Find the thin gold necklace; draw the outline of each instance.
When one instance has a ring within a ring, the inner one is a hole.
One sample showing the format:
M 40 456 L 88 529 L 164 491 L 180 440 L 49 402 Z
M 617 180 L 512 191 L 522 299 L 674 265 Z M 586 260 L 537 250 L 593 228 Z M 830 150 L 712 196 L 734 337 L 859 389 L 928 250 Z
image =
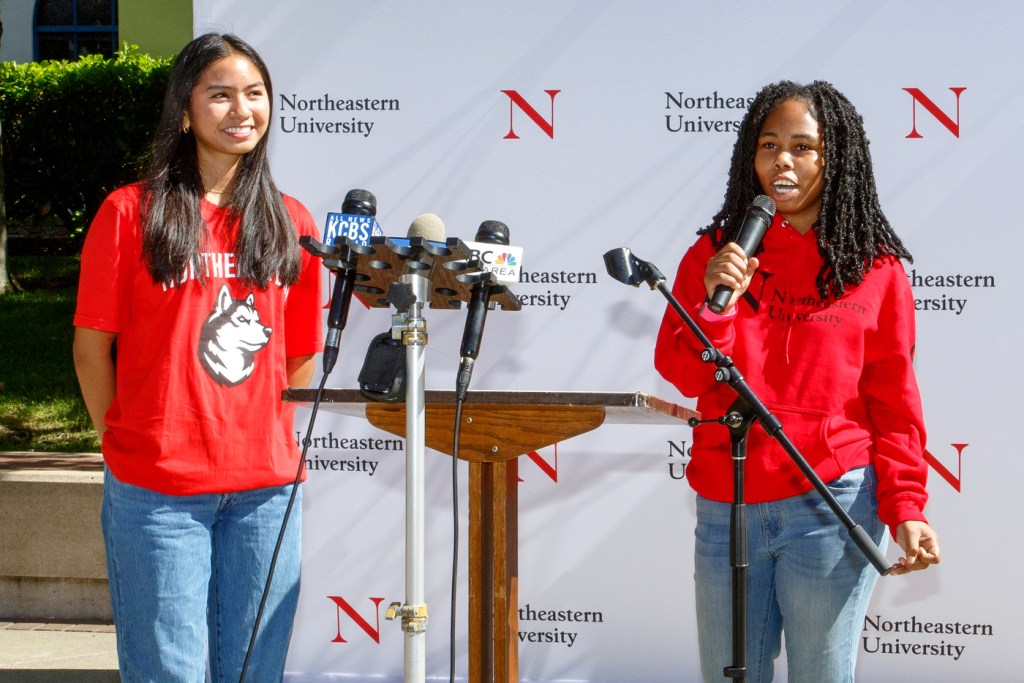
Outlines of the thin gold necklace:
M 227 189 L 223 190 L 216 190 L 204 187 L 205 193 L 210 194 L 221 195 L 227 193 L 228 191 Z

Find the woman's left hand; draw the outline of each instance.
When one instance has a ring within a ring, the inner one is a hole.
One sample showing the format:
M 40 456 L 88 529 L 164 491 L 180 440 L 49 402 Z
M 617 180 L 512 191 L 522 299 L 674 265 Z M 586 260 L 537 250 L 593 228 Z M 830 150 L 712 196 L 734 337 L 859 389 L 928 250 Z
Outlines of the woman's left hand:
M 925 521 L 908 521 L 900 524 L 896 530 L 896 541 L 905 553 L 892 568 L 891 575 L 900 575 L 924 569 L 933 564 L 938 564 L 940 560 L 939 542 L 937 535 Z

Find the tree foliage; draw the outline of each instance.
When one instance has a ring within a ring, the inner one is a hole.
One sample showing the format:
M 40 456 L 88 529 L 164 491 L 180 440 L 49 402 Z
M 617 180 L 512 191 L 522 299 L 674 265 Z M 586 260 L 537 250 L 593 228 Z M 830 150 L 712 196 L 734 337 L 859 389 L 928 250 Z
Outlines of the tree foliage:
M 8 222 L 30 230 L 43 230 L 56 224 L 65 227 L 71 236 L 81 237 L 102 199 L 115 188 L 140 177 L 159 116 L 171 61 L 139 53 L 127 44 L 112 60 L 91 54 L 74 62 L 54 61 L 23 63 L 0 63 L 0 123 L 3 133 L 3 172 Z

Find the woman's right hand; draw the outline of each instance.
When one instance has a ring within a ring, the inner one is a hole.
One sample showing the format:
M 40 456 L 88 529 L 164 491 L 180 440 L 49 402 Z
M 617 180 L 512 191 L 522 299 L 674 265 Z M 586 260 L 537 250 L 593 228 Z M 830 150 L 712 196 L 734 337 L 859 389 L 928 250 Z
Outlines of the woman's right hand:
M 733 290 L 733 294 L 723 312 L 729 312 L 735 303 L 748 287 L 754 273 L 759 265 L 758 259 L 754 257 L 748 258 L 742 249 L 735 242 L 729 242 L 709 260 L 704 277 L 704 283 L 709 299 L 719 285 L 724 285 Z

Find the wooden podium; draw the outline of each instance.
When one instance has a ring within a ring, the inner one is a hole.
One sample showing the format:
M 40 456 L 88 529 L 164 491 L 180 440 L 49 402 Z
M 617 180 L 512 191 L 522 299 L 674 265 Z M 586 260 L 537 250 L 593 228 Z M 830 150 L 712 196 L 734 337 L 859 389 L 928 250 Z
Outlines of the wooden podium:
M 459 457 L 469 462 L 469 683 L 518 683 L 518 484 L 517 457 L 587 432 L 605 424 L 679 424 L 699 415 L 694 411 L 642 393 L 524 392 L 470 391 L 463 405 Z M 320 408 L 337 413 L 365 418 L 374 426 L 404 438 L 406 429 L 405 404 L 369 402 L 358 390 L 325 390 Z M 426 446 L 451 456 L 454 451 L 453 426 L 455 415 L 455 391 L 425 391 Z M 283 394 L 286 401 L 312 403 L 316 392 L 309 389 L 290 389 Z

